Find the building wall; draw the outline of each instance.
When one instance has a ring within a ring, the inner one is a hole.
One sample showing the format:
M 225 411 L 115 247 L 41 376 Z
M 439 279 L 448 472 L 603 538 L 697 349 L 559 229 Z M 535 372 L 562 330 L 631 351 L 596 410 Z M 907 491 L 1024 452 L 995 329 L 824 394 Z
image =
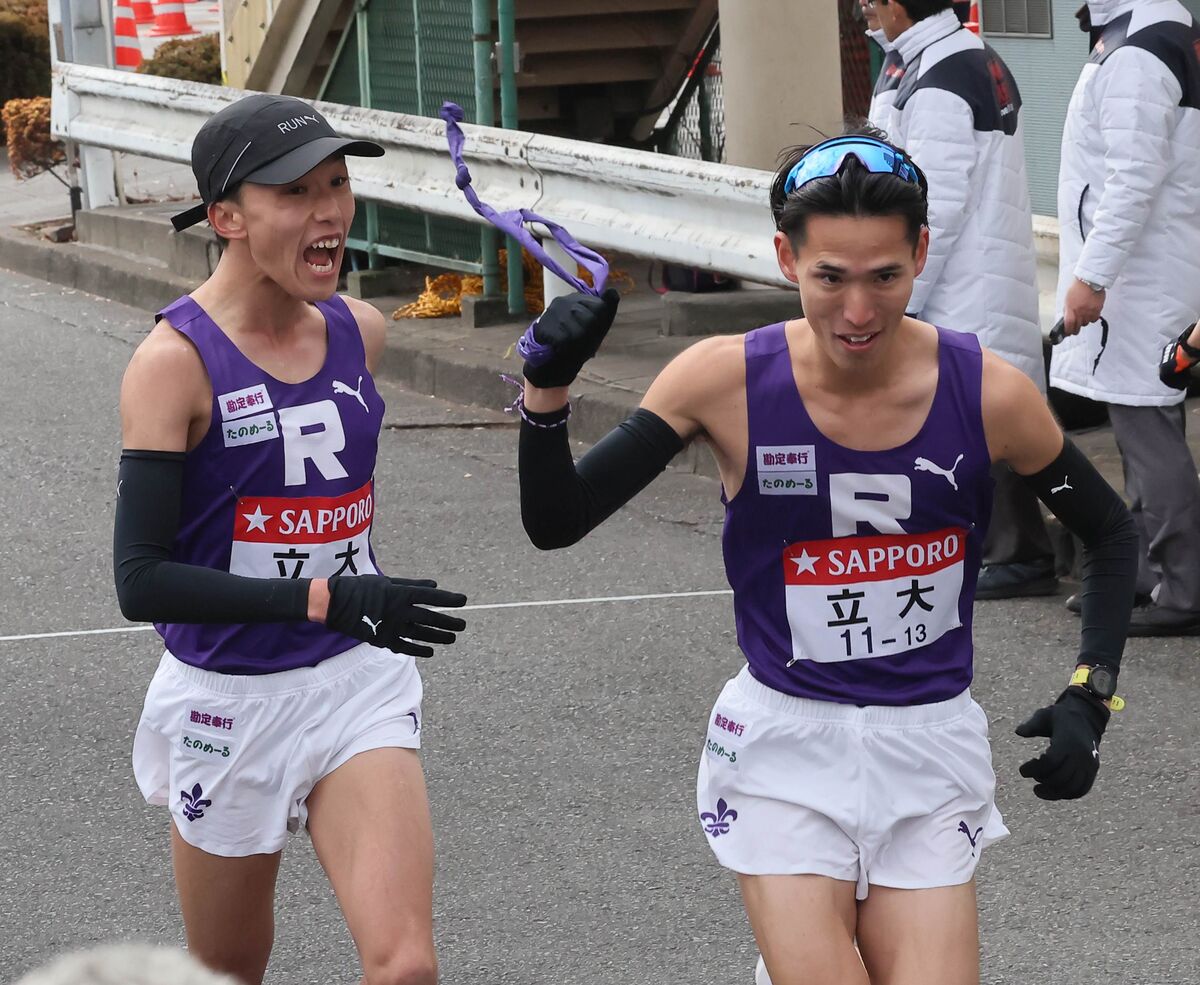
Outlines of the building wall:
M 1052 0 L 1053 39 L 1027 39 L 988 36 L 986 18 L 982 25 L 984 37 L 1002 56 L 1016 78 L 1023 100 L 1022 118 L 1026 145 L 1026 156 L 1033 210 L 1036 214 L 1056 216 L 1056 193 L 1063 122 L 1075 82 L 1088 54 L 1087 36 L 1079 30 L 1074 14 L 1080 4 L 1074 0 Z M 1196 16 L 1200 20 L 1200 0 L 1180 0 Z
M 841 132 L 842 98 L 838 5 L 827 0 L 719 0 L 726 139 L 726 160 L 729 164 L 773 170 L 780 150 L 786 146 L 810 142 Z

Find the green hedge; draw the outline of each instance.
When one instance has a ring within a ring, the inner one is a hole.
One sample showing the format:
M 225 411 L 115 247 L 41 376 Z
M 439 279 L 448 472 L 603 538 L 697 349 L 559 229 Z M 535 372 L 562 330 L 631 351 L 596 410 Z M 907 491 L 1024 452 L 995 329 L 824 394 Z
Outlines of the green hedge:
M 48 7 L 47 0 L 0 0 L 0 13 L 10 13 L 29 25 L 35 31 L 39 32 L 44 36 L 48 36 Z
M 170 40 L 162 44 L 155 52 L 153 57 L 143 62 L 137 71 L 141 73 L 209 84 L 221 84 L 220 54 L 217 34 L 208 34 L 195 38 Z

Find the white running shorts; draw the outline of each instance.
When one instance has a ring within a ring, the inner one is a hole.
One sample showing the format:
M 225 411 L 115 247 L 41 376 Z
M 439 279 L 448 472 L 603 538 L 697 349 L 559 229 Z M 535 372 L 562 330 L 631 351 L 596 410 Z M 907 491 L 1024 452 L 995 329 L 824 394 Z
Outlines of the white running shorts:
M 383 747 L 420 748 L 422 684 L 413 658 L 363 643 L 314 667 L 263 675 L 228 675 L 194 668 L 165 652 L 149 687 L 132 749 L 136 782 L 148 803 L 168 806 L 182 838 L 209 854 L 232 857 L 281 851 L 288 835 L 307 822 L 306 799 L 317 782 L 360 752 Z
M 985 714 L 966 691 L 948 701 L 911 707 L 853 706 L 793 697 L 763 686 L 745 668 L 723 688 L 710 717 L 698 774 L 697 799 L 701 826 L 720 864 L 742 874 L 816 874 L 856 883 L 856 898 L 865 899 L 870 885 L 912 889 L 959 885 L 971 880 L 983 848 L 1009 834 L 994 801 L 995 784 Z

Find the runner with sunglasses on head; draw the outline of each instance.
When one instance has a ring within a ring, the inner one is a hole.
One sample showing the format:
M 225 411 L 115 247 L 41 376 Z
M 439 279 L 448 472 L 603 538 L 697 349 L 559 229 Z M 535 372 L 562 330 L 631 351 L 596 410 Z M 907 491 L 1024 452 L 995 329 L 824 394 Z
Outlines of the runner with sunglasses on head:
M 1041 799 L 1080 798 L 1095 780 L 1128 622 L 1137 543 L 1127 508 L 1063 434 L 1031 379 L 979 346 L 978 338 L 906 317 L 905 309 L 928 250 L 925 178 L 905 153 L 866 128 L 787 156 L 770 192 L 779 269 L 798 287 L 806 317 L 735 336 L 707 338 L 681 354 L 655 379 L 638 410 L 575 463 L 567 440 L 568 386 L 600 345 L 616 313 L 616 296 L 557 298 L 528 332 L 543 358 L 526 362 L 519 455 L 522 516 L 532 543 L 546 550 L 572 545 L 643 489 L 691 439 L 705 438 L 720 468 L 726 509 L 724 552 L 741 648 L 749 664 L 724 688 L 708 721 L 697 789 L 699 822 L 720 862 L 738 874 L 746 910 L 774 985 L 962 985 L 979 980 L 974 871 L 983 848 L 1008 833 L 996 808 L 986 719 L 971 697 L 973 594 L 990 510 L 993 461 L 1006 460 L 1085 545 L 1083 635 L 1064 692 L 1018 727 L 1018 735 L 1049 738 L 1048 749 L 1021 767 Z
M 306 824 L 358 949 L 367 985 L 433 985 L 437 978 L 432 929 L 432 835 L 419 749 L 422 685 L 413 659 L 454 640 L 464 621 L 430 607 L 461 607 L 464 595 L 438 590 L 434 581 L 390 578 L 379 572 L 370 539 L 377 494 L 374 475 L 384 404 L 371 379 L 386 342 L 384 317 L 369 304 L 334 293 L 355 208 L 345 156 L 381 156 L 378 144 L 339 138 L 316 109 L 293 97 L 258 94 L 242 98 L 206 121 L 193 142 L 192 161 L 203 202 L 173 218 L 178 230 L 206 219 L 227 247 L 210 279 L 164 309 L 129 364 L 120 393 L 123 431 L 114 542 L 117 594 L 127 618 L 155 622 L 167 648 L 147 693 L 133 748 L 135 779 L 148 802 L 170 807 L 175 878 L 190 951 L 208 966 L 252 985 L 262 980 L 272 948 L 275 880 L 287 834 Z

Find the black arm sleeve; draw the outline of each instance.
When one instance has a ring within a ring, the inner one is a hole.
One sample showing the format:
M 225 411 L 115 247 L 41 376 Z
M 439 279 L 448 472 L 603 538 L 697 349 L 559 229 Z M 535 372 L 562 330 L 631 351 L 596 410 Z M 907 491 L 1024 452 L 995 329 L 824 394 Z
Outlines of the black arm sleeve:
M 122 614 L 129 620 L 174 623 L 257 623 L 307 620 L 308 579 L 264 579 L 239 576 L 210 568 L 169 561 L 170 553 L 178 531 L 182 490 L 184 453 L 125 450 L 120 459 L 114 531 L 114 571 L 116 590 Z
M 665 421 L 646 409 L 639 409 L 591 448 L 576 465 L 572 458 L 566 427 L 561 415 L 527 415 L 538 424 L 523 419 L 519 442 L 519 468 L 522 522 L 533 545 L 545 551 L 575 544 L 648 485 L 684 446 L 682 439 Z M 545 426 L 542 420 L 553 423 L 557 417 L 560 426 Z
M 1044 471 L 1022 478 L 1068 530 L 1080 538 L 1085 548 L 1082 560 L 1082 630 L 1079 663 L 1102 664 L 1118 669 L 1128 629 L 1138 567 L 1139 541 L 1129 509 L 1088 460 L 1068 438 L 1061 453 Z

